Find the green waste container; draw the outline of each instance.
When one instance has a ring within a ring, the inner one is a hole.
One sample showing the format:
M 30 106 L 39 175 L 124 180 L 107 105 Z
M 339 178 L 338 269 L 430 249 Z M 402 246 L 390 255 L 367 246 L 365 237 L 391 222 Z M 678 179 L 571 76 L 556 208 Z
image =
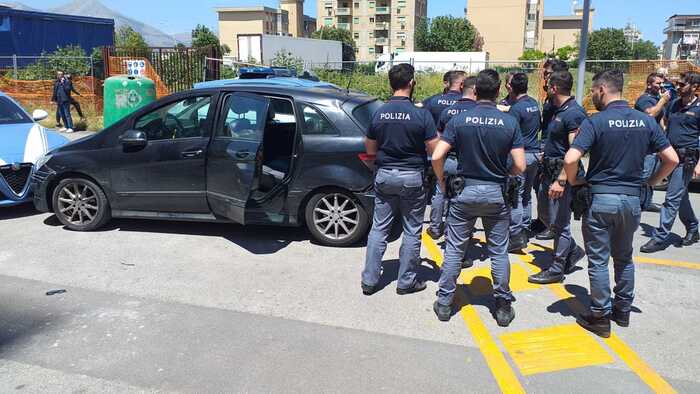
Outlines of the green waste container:
M 125 76 L 116 76 L 105 79 L 104 86 L 104 128 L 108 127 L 140 108 L 156 100 L 156 90 L 155 83 L 151 80 L 145 77 Z

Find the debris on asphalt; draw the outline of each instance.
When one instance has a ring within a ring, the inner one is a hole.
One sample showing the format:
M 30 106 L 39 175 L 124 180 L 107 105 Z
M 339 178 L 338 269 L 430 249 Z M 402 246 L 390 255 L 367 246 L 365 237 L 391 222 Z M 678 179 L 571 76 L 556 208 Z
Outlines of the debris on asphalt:
M 68 292 L 64 289 L 58 289 L 56 290 L 51 290 L 46 292 L 46 296 L 52 296 L 58 294 L 62 294 Z
M 135 264 L 131 263 L 126 263 L 122 262 L 121 265 L 128 266 L 135 266 Z

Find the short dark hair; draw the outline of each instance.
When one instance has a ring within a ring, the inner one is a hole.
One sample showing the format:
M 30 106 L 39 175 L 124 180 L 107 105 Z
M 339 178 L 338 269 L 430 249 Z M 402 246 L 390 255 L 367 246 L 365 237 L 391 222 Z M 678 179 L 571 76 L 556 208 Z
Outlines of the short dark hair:
M 688 85 L 700 84 L 700 73 L 692 71 L 688 71 L 690 72 L 685 72 L 680 75 L 681 79 L 685 81 Z
M 654 73 L 649 74 L 646 80 L 646 84 L 648 85 L 654 82 L 655 79 L 658 78 L 665 79 L 665 77 L 663 74 L 656 72 L 652 72 Z
M 451 71 L 447 71 L 443 76 L 443 82 L 448 82 L 450 79 L 452 75 L 455 71 L 453 70 L 449 70 Z
M 568 71 L 569 67 L 567 63 L 561 60 L 551 58 L 546 60 L 543 67 L 546 68 L 551 67 L 553 72 L 564 71 Z
M 528 77 L 525 73 L 519 72 L 512 75 L 512 77 L 510 81 L 510 85 L 512 89 L 514 94 L 522 94 L 528 92 Z
M 624 76 L 621 70 L 614 69 L 601 71 L 594 75 L 593 80 L 593 85 L 599 85 L 603 84 L 615 92 L 622 92 L 624 87 Z
M 470 76 L 465 79 L 463 85 L 463 94 L 464 92 L 465 94 L 468 89 L 474 89 L 476 85 L 477 79 L 478 78 L 474 76 Z
M 478 99 L 483 100 L 494 100 L 497 98 L 500 86 L 500 80 L 498 72 L 492 69 L 484 69 L 477 75 L 476 86 L 476 94 Z
M 390 86 L 394 91 L 407 88 L 415 76 L 415 71 L 413 66 L 409 64 L 405 63 L 400 63 L 392 67 L 389 72 L 389 76 Z
M 570 95 L 573 87 L 573 78 L 572 74 L 568 71 L 554 71 L 549 78 L 548 85 L 557 87 L 560 94 L 565 95 Z
M 455 70 L 453 71 L 452 71 L 447 81 L 450 86 L 454 85 L 456 82 L 466 77 L 466 72 L 459 70 Z

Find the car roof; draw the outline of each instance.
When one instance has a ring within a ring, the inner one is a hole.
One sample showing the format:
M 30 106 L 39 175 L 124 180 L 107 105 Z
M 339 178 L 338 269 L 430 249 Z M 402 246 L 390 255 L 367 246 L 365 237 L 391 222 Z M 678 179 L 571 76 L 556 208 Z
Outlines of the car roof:
M 203 82 L 195 84 L 193 88 L 214 88 L 238 86 L 269 86 L 307 88 L 328 88 L 341 89 L 339 86 L 326 82 L 318 82 L 299 78 L 279 77 L 278 78 L 252 79 L 231 79 L 212 81 Z

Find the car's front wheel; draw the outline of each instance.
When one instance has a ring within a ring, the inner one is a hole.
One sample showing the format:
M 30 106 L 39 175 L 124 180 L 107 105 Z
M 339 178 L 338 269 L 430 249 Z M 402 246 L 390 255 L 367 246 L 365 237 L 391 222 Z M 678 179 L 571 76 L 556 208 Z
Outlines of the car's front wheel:
M 306 225 L 314 238 L 319 242 L 325 245 L 338 247 L 347 246 L 354 244 L 367 234 L 369 223 L 369 217 L 363 206 L 350 194 L 344 191 L 337 190 L 321 192 L 311 197 L 306 207 L 305 216 Z
M 61 223 L 71 230 L 80 231 L 90 231 L 95 230 L 101 227 L 109 221 L 111 217 L 111 212 L 108 200 L 100 187 L 90 180 L 82 178 L 68 178 L 60 181 L 54 190 L 53 197 L 53 205 L 55 214 Z

